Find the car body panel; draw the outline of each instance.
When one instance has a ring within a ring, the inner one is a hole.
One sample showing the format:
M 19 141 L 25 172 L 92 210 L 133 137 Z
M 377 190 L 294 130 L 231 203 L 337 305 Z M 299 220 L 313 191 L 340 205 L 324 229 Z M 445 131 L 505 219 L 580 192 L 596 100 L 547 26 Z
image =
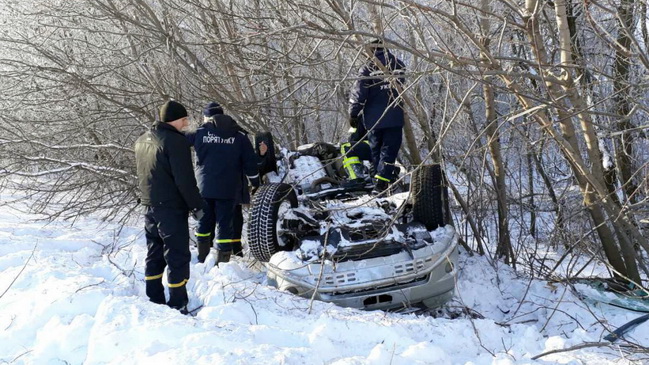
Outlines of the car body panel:
M 452 296 L 457 274 L 455 266 L 458 254 L 457 243 L 457 234 L 451 226 L 439 227 L 434 243 L 413 251 L 410 253 L 403 251 L 394 255 L 356 261 L 349 261 L 334 263 L 327 260 L 323 262 L 304 263 L 292 252 L 282 252 L 275 254 L 267 264 L 268 272 L 268 282 L 279 289 L 288 291 L 304 297 L 327 301 L 343 306 L 365 309 L 386 309 L 405 306 L 423 302 L 427 306 L 433 307 L 442 304 Z

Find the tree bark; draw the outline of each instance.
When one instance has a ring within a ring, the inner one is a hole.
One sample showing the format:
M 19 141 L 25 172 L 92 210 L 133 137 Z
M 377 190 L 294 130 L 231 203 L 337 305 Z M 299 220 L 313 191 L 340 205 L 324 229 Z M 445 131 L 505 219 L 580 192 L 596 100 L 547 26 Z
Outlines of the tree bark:
M 632 203 L 637 203 L 637 186 L 633 180 L 633 159 L 634 155 L 633 144 L 633 133 L 625 131 L 634 127 L 629 119 L 631 111 L 630 101 L 631 75 L 629 71 L 629 55 L 631 51 L 631 39 L 628 33 L 633 27 L 634 21 L 633 11 L 635 0 L 621 0 L 617 10 L 618 31 L 617 40 L 620 47 L 616 47 L 615 56 L 614 99 L 617 116 L 618 114 L 617 128 L 620 133 L 615 145 L 615 157 L 619 181 L 627 199 Z
M 503 258 L 505 263 L 510 263 L 515 264 L 515 259 L 510 239 L 508 206 L 505 168 L 501 151 L 500 138 L 495 106 L 495 96 L 493 86 L 493 79 L 489 76 L 485 76 L 483 86 L 483 94 L 485 105 L 485 115 L 487 143 L 493 167 L 498 215 L 498 243 L 496 251 L 497 257 Z M 490 23 L 487 17 L 483 17 L 480 23 L 482 34 L 481 42 L 484 49 L 488 49 L 490 44 L 489 31 L 490 33 Z M 481 0 L 482 11 L 486 13 L 490 12 L 490 0 Z M 487 61 L 487 56 L 483 52 L 482 57 L 484 61 Z

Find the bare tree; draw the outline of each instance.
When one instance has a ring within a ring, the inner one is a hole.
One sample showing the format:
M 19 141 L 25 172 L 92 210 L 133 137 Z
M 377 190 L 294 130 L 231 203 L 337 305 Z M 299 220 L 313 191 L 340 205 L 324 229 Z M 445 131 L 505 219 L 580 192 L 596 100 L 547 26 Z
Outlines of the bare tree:
M 216 99 L 250 132 L 271 131 L 281 144 L 291 147 L 318 140 L 337 142 L 344 139 L 348 90 L 362 61 L 363 45 L 378 37 L 407 64 L 407 82 L 399 91 L 408 113 L 401 161 L 414 168 L 424 160 L 444 163 L 459 207 L 459 231 L 481 251 L 515 264 L 521 255 L 537 255 L 525 243 L 561 241 L 564 247 L 598 249 L 618 278 L 639 282 L 648 245 L 643 231 L 637 226 L 635 213 L 647 206 L 641 179 L 649 157 L 642 122 L 647 117 L 645 74 L 649 68 L 646 43 L 646 25 L 632 14 L 647 12 L 644 3 L 628 0 L 593 2 L 527 0 L 519 3 L 503 0 L 478 2 L 391 0 L 320 1 L 220 0 L 84 0 L 75 2 L 32 0 L 8 2 L 2 13 L 22 26 L 0 23 L 0 42 L 6 52 L 0 59 L 0 74 L 5 83 L 0 91 L 2 175 L 42 199 L 36 208 L 66 217 L 99 210 L 109 218 L 137 207 L 131 143 L 156 119 L 156 107 L 170 97 L 185 103 L 196 117 L 204 103 Z M 499 242 L 495 253 L 488 252 L 488 241 Z M 547 224 L 536 224 L 548 215 Z

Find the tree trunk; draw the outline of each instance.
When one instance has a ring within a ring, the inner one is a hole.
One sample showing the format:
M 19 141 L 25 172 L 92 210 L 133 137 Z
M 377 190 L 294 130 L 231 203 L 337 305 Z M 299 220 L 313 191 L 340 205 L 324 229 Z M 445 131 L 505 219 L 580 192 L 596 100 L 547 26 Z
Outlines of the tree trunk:
M 618 116 L 617 129 L 621 132 L 615 144 L 615 157 L 618 173 L 619 180 L 626 197 L 631 203 L 637 202 L 637 198 L 636 194 L 638 187 L 633 181 L 633 133 L 624 131 L 633 128 L 629 119 L 631 110 L 629 100 L 631 83 L 629 69 L 629 55 L 631 52 L 631 40 L 627 30 L 631 30 L 634 22 L 633 15 L 634 1 L 630 0 L 621 0 L 620 4 L 617 9 L 618 30 L 617 41 L 620 47 L 616 47 L 615 60 L 614 95 L 615 111 Z
M 527 189 L 530 196 L 529 199 L 530 223 L 529 229 L 529 233 L 532 237 L 537 238 L 536 219 L 535 193 L 534 176 L 534 165 L 533 158 L 532 154 L 534 153 L 530 146 L 526 156 L 527 178 L 528 178 L 527 185 Z
M 510 239 L 508 219 L 508 207 L 505 168 L 501 152 L 500 138 L 499 133 L 495 107 L 495 97 L 493 87 L 493 80 L 488 76 L 484 76 L 483 93 L 485 104 L 485 112 L 487 143 L 493 166 L 498 215 L 498 243 L 496 251 L 497 257 L 503 258 L 505 263 L 510 263 L 515 264 L 515 259 Z M 480 24 L 482 35 L 481 43 L 485 50 L 489 48 L 490 40 L 489 36 L 490 28 L 490 24 L 487 18 L 483 17 Z M 489 0 L 482 0 L 481 4 L 482 10 L 486 13 L 490 12 L 490 4 Z M 482 58 L 486 61 L 487 57 L 483 53 Z
M 590 116 L 587 112 L 587 106 L 575 85 L 569 67 L 572 61 L 572 48 L 566 10 L 566 0 L 556 0 L 555 5 L 555 12 L 561 50 L 561 64 L 566 67 L 563 71 L 563 90 L 567 95 L 577 113 L 577 117 L 580 123 L 586 144 L 592 173 L 588 175 L 583 188 L 586 192 L 585 197 L 585 202 L 593 216 L 606 253 L 610 260 L 613 256 L 613 252 L 617 253 L 617 247 L 614 237 L 610 229 L 605 229 L 608 219 L 600 207 L 600 201 L 612 203 L 611 199 L 603 200 L 608 194 L 607 190 L 604 196 L 597 197 L 595 193 L 596 185 L 605 186 L 604 177 L 604 170 L 601 164 L 601 153 L 599 149 L 599 142 Z M 620 228 L 614 227 L 620 244 L 626 270 L 618 272 L 634 281 L 639 282 L 640 278 L 633 246 L 626 235 L 621 234 Z M 617 226 L 616 221 L 610 221 L 612 225 Z M 619 268 L 623 266 L 618 263 Z M 617 254 L 614 259 L 617 260 Z

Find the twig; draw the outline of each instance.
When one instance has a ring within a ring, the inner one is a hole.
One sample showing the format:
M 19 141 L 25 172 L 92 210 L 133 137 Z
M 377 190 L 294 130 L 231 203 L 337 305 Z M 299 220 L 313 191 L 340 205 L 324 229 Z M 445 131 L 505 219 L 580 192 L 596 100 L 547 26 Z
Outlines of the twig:
M 557 301 L 556 305 L 553 309 L 550 315 L 547 319 L 545 323 L 541 329 L 540 332 L 543 332 L 556 312 L 557 312 L 559 306 L 563 301 L 563 299 L 568 289 L 568 286 L 565 286 L 562 294 L 560 299 Z
M 6 331 L 6 330 L 10 328 L 14 321 L 16 317 L 16 315 L 12 315 L 11 320 L 10 322 L 4 330 Z
M 74 292 L 77 293 L 82 290 L 87 288 L 100 285 L 106 282 L 102 279 L 101 281 L 97 283 L 91 284 L 81 287 Z
M 542 357 L 552 354 L 572 351 L 585 348 L 594 347 L 610 347 L 611 344 L 608 342 L 586 342 L 581 344 L 567 348 L 563 349 L 551 350 L 535 356 L 530 359 L 536 360 Z
M 33 351 L 34 350 L 29 350 L 17 356 L 12 360 L 11 359 L 10 363 L 13 363 L 21 357 Z
M 195 316 L 195 313 L 199 310 L 205 306 L 202 304 L 197 307 L 193 309 L 188 311 L 188 314 L 192 315 L 190 316 Z
M 19 272 L 9 285 L 5 290 L 0 296 L 1 299 L 4 295 L 5 295 L 15 282 L 20 276 L 26 267 L 33 256 L 37 247 L 38 243 L 38 241 L 37 241 L 29 257 Z
M 324 250 L 322 254 L 322 259 L 319 276 L 318 280 L 309 304 L 308 310 L 308 314 L 311 314 L 313 303 L 317 294 L 323 275 L 325 267 L 326 256 L 327 252 L 326 250 L 328 242 L 329 235 L 331 223 L 329 223 L 326 231 L 323 246 Z

